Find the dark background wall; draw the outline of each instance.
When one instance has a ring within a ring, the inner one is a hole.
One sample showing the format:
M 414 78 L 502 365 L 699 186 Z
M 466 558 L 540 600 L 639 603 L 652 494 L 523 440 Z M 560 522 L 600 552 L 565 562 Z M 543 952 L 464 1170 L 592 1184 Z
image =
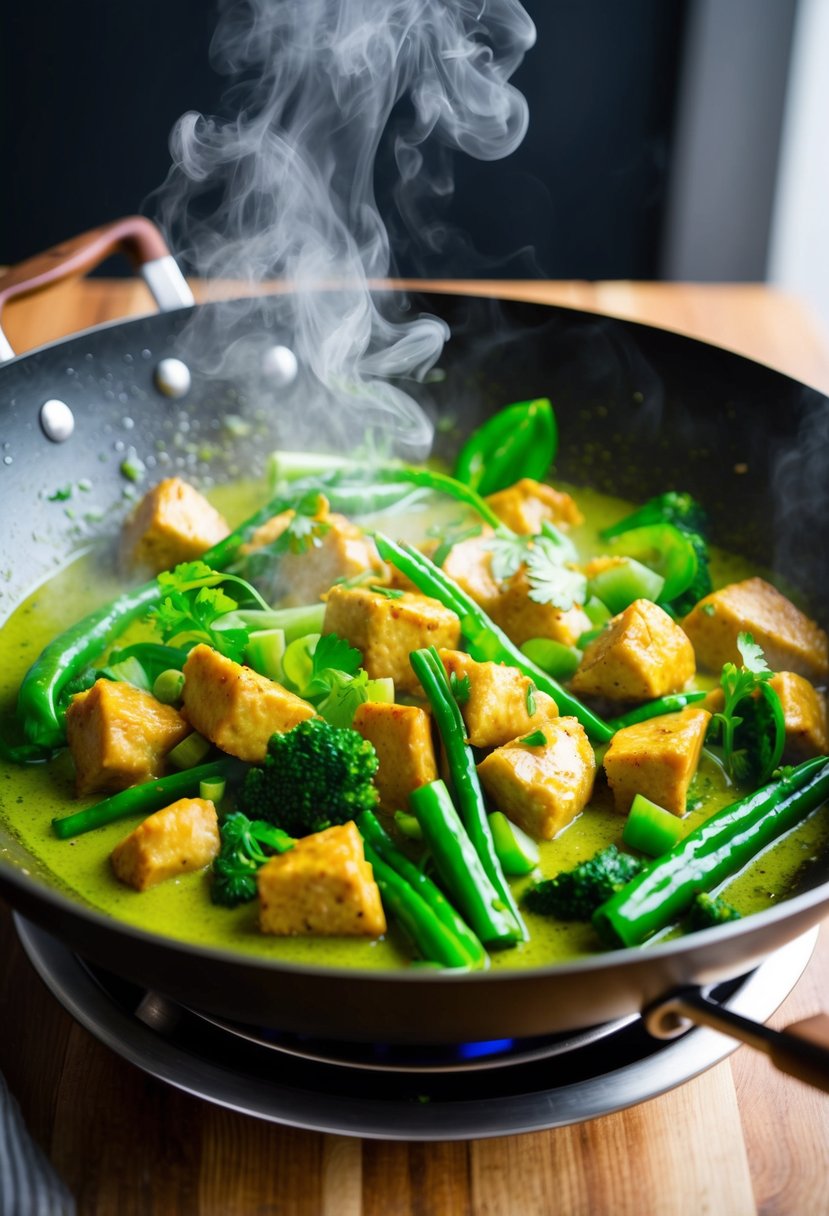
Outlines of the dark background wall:
M 538 28 L 538 40 L 514 79 L 529 100 L 532 125 L 521 148 L 507 161 L 481 164 L 459 156 L 455 163 L 456 191 L 442 218 L 470 236 L 439 256 L 425 257 L 398 233 L 396 253 L 400 273 L 604 278 L 657 277 L 687 0 L 523 0 Z M 75 4 L 54 2 L 8 5 L 0 39 L 0 78 L 4 179 L 0 197 L 0 262 L 12 262 L 104 220 L 140 209 L 153 213 L 151 193 L 164 179 L 169 163 L 167 139 L 175 119 L 186 110 L 216 111 L 224 83 L 209 66 L 208 49 L 216 8 L 205 0 L 142 0 L 137 5 L 91 0 Z M 395 231 L 388 168 L 378 165 L 378 195 Z

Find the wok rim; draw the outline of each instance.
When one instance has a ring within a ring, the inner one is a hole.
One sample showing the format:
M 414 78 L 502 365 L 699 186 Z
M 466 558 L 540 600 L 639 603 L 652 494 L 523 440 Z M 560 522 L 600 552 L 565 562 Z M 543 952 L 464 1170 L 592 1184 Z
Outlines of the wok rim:
M 9 898 L 8 890 L 17 891 L 60 915 L 93 925 L 104 934 L 114 931 L 151 949 L 180 952 L 195 960 L 291 976 L 379 983 L 473 985 L 497 982 L 567 979 L 603 971 L 606 967 L 637 968 L 645 958 L 657 962 L 696 953 L 709 942 L 723 943 L 762 935 L 765 928 L 797 917 L 824 903 L 828 905 L 823 918 L 829 914 L 829 881 L 739 920 L 659 943 L 616 949 L 610 948 L 566 962 L 533 967 L 517 966 L 476 971 L 341 967 L 289 962 L 219 947 L 210 947 L 141 928 L 103 912 L 30 875 L 23 866 L 0 856 L 0 894 L 15 912 L 20 907 Z M 655 334 L 666 334 L 683 344 L 721 352 L 731 359 L 757 367 L 795 386 L 827 396 L 823 389 L 733 349 L 674 329 L 600 311 L 486 292 L 476 293 L 410 280 L 390 280 L 369 284 L 372 294 L 399 292 L 519 306 L 572 317 L 612 323 Z M 102 322 L 27 350 L 0 364 L 0 378 L 4 368 L 21 366 L 25 361 L 87 337 L 118 328 L 127 331 L 159 316 L 175 317 L 235 304 L 254 303 L 292 291 L 283 285 L 272 292 L 199 301 L 161 312 L 151 310 Z M 348 284 L 332 284 L 313 289 L 328 292 L 340 291 Z M 29 855 L 37 857 L 8 827 L 6 831 Z M 25 910 L 21 914 L 36 921 L 38 917 Z M 473 286 L 469 280 L 458 287 Z

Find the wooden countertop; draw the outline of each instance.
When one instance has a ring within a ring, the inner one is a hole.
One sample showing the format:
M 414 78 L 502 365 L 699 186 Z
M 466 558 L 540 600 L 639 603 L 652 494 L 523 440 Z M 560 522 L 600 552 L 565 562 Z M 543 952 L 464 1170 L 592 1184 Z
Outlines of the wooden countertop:
M 152 1080 L 104 1048 L 65 1014 L 37 979 L 16 942 L 7 910 L 0 905 L 0 1067 L 19 1100 L 30 1129 L 78 1199 L 79 1212 L 123 1216 L 248 1216 L 251 1212 L 302 1216 L 534 1216 L 555 1212 L 570 1216 L 697 1216 L 704 1211 L 724 1216 L 815 1216 L 829 1212 L 829 1098 L 775 1072 L 763 1057 L 745 1049 L 678 1090 L 624 1112 L 567 1129 L 475 1142 L 420 1144 L 355 1140 L 282 1128 L 210 1106 Z M 456 284 L 457 288 L 582 307 L 665 326 L 736 349 L 829 392 L 829 353 L 799 304 L 765 287 L 612 283 L 535 283 Z M 98 280 L 61 286 L 46 297 L 14 303 L 3 318 L 13 345 L 21 351 L 81 328 L 151 308 L 141 283 Z M 824 929 L 816 954 L 799 985 L 771 1022 L 778 1027 L 829 1005 L 829 930 Z

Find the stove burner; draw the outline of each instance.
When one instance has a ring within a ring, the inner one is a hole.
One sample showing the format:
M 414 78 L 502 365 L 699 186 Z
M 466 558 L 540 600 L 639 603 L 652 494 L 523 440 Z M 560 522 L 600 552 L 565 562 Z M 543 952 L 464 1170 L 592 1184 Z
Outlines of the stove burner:
M 53 994 L 78 1021 L 112 1050 L 153 1076 L 208 1101 L 275 1122 L 311 1130 L 371 1138 L 417 1140 L 455 1140 L 515 1134 L 567 1125 L 611 1113 L 668 1091 L 727 1057 L 739 1044 L 714 1031 L 698 1027 L 667 1043 L 648 1036 L 639 1017 L 548 1040 L 498 1041 L 449 1049 L 452 1060 L 437 1050 L 325 1043 L 218 1022 L 86 964 L 42 931 L 15 914 L 18 935 L 29 958 Z M 735 1012 L 764 1022 L 791 991 L 809 960 L 818 934 L 814 929 L 778 952 L 749 975 L 716 988 L 711 995 Z

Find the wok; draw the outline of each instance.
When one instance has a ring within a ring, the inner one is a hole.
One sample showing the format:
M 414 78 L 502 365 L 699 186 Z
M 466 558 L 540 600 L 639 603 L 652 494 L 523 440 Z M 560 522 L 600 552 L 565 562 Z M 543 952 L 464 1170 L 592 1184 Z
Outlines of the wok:
M 715 542 L 749 556 L 824 621 L 829 617 L 829 540 L 824 483 L 829 429 L 829 398 L 762 365 L 709 345 L 642 325 L 554 307 L 436 294 L 401 303 L 393 291 L 384 301 L 389 307 L 427 310 L 445 318 L 453 333 L 440 366 L 446 374 L 419 391 L 423 408 L 468 430 L 503 402 L 547 395 L 555 402 L 561 436 L 556 475 L 637 501 L 670 487 L 688 490 L 706 503 Z M 0 567 L 9 573 L 2 600 L 7 611 L 77 543 L 74 523 L 47 498 L 62 481 L 89 478 L 112 523 L 122 510 L 124 416 L 132 417 L 131 443 L 150 463 L 157 438 L 170 443 L 185 410 L 192 440 L 213 436 L 229 408 L 244 415 L 268 399 L 267 435 L 226 440 L 210 471 L 216 477 L 255 465 L 259 453 L 290 438 L 309 387 L 302 374 L 289 386 L 263 382 L 261 353 L 276 344 L 292 347 L 285 295 L 195 306 L 157 231 L 144 219 L 131 219 L 96 231 L 10 272 L 0 283 L 0 302 L 91 266 L 116 247 L 129 253 L 163 309 L 156 315 L 100 327 L 17 358 L 9 357 L 0 371 L 1 514 Z M 743 973 L 820 921 L 829 908 L 828 880 L 759 915 L 682 940 L 530 970 L 481 974 L 367 972 L 282 964 L 190 945 L 127 926 L 67 898 L 18 842 L 0 830 L 0 892 L 14 907 L 93 963 L 217 1016 L 329 1038 L 431 1043 L 542 1035 L 596 1024 L 653 1007 L 651 1023 L 663 1034 L 676 1029 L 675 1013 L 710 1019 L 694 990 Z M 153 375 L 164 357 L 185 358 L 193 377 L 188 394 L 176 404 L 158 390 Z M 70 416 L 45 402 L 68 405 L 74 425 L 65 441 L 49 422 Z M 216 350 L 235 345 L 244 357 L 216 362 Z

